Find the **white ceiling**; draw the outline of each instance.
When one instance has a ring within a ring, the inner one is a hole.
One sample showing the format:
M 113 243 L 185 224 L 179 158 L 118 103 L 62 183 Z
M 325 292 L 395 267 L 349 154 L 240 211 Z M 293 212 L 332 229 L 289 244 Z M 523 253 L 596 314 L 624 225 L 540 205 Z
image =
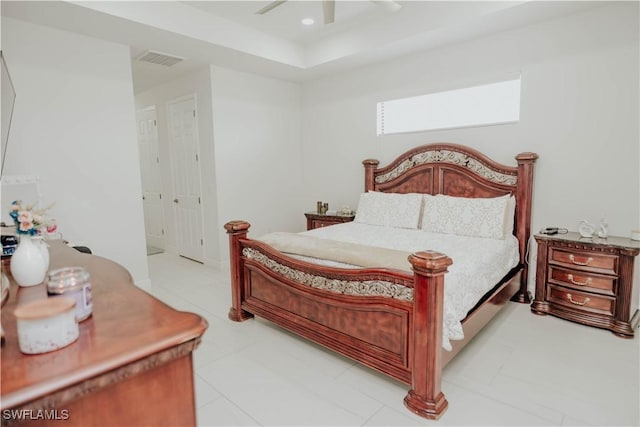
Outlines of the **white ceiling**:
M 323 25 L 321 1 L 290 0 L 263 15 L 254 14 L 271 1 L 90 1 L 72 2 L 50 1 L 2 1 L 2 15 L 33 22 L 129 45 L 131 50 L 134 85 L 136 93 L 209 63 L 293 81 L 303 81 L 423 50 L 430 49 L 602 5 L 607 2 L 584 1 L 397 1 L 402 7 L 393 13 L 371 0 L 352 1 L 335 0 L 335 23 Z M 154 50 L 187 59 L 171 67 L 140 62 L 134 59 L 147 50 Z M 313 17 L 317 23 L 306 28 L 300 22 L 303 17 Z
M 307 46 L 313 42 L 365 24 L 370 21 L 388 18 L 389 12 L 384 8 L 369 0 L 354 1 L 336 1 L 335 14 L 335 23 L 328 25 L 323 25 L 323 9 L 320 1 L 288 1 L 263 15 L 255 13 L 266 5 L 270 5 L 271 1 L 186 1 L 182 3 L 211 14 L 221 16 L 232 21 L 299 44 Z M 301 24 L 302 18 L 314 18 L 315 25 L 307 26 Z

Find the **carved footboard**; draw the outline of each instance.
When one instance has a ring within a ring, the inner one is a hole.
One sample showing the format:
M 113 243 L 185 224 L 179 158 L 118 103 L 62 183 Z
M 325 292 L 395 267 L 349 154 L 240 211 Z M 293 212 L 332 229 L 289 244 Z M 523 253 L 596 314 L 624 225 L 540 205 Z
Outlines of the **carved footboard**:
M 257 315 L 412 386 L 405 399 L 406 407 L 424 417 L 434 419 L 439 417 L 447 407 L 447 402 L 441 390 L 444 277 L 451 260 L 444 255 L 434 252 L 419 252 L 408 257 L 415 274 L 392 270 L 374 269 L 351 270 L 318 266 L 290 258 L 263 243 L 247 239 L 250 224 L 241 220 L 225 224 L 230 240 L 232 303 L 228 318 L 235 321 L 243 321 Z

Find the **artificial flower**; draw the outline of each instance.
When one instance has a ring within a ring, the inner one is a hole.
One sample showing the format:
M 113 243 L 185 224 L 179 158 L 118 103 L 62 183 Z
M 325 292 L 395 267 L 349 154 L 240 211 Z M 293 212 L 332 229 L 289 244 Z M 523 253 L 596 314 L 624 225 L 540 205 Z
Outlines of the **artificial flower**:
M 10 215 L 13 219 L 16 225 L 16 229 L 19 234 L 35 235 L 42 232 L 44 230 L 49 233 L 55 231 L 57 228 L 55 220 L 47 218 L 44 214 L 52 206 L 42 209 L 37 209 L 32 205 L 23 205 L 22 201 L 18 200 L 12 202 L 11 206 Z

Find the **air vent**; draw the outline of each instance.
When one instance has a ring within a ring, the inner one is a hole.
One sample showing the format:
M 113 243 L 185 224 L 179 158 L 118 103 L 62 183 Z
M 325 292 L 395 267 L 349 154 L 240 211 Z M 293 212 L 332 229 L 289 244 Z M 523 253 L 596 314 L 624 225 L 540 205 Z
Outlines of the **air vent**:
M 165 66 L 169 67 L 174 65 L 179 62 L 181 62 L 184 58 L 173 56 L 159 52 L 153 51 L 147 51 L 137 58 L 138 61 L 147 62 L 151 63 Z

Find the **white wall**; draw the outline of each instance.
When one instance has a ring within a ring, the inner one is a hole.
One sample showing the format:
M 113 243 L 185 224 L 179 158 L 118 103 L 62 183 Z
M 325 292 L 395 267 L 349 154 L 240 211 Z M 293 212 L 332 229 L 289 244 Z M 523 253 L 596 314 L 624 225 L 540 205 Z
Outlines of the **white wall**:
M 316 200 L 328 201 L 331 208 L 355 204 L 363 187 L 362 159 L 374 157 L 386 163 L 403 151 L 418 144 L 447 141 L 470 145 L 503 162 L 512 164 L 515 153 L 535 150 L 540 156 L 536 172 L 533 229 L 553 225 L 574 229 L 581 218 L 595 221 L 606 214 L 612 234 L 628 235 L 630 229 L 640 227 L 639 162 L 639 89 L 638 2 L 626 2 L 589 10 L 584 13 L 433 50 L 300 85 L 218 67 L 203 70 L 137 96 L 137 108 L 159 103 L 190 92 L 197 92 L 202 156 L 212 167 L 203 167 L 206 257 L 211 262 L 228 258 L 227 240 L 221 226 L 229 220 L 242 219 L 252 222 L 252 237 L 276 230 L 301 231 L 305 224 L 303 212 L 314 209 Z M 84 241 L 97 252 L 124 264 L 138 281 L 148 278 L 144 248 L 144 233 L 129 54 L 128 47 L 4 18 L 1 37 L 18 95 L 5 173 L 41 175 L 44 197 L 57 202 L 54 213 L 66 238 Z M 516 124 L 376 137 L 375 106 L 378 101 L 468 86 L 512 76 L 514 72 L 523 74 L 521 121 Z
M 148 285 L 148 276 L 137 147 L 129 47 L 2 17 L 2 48 L 8 62 L 17 95 L 10 137 L 5 162 L 5 175 L 38 175 L 41 181 L 40 190 L 44 201 L 56 202 L 50 213 L 56 218 L 65 239 L 86 244 L 96 254 L 113 260 L 127 268 L 138 285 Z
M 217 67 L 206 67 L 136 95 L 136 109 L 153 105 L 157 107 L 160 158 L 169 159 L 169 145 L 167 133 L 166 104 L 169 100 L 191 93 L 196 93 L 198 104 L 198 129 L 200 140 L 205 242 L 205 263 L 226 266 L 228 258 L 228 238 L 223 227 L 226 222 L 242 218 L 252 223 L 251 236 L 257 236 L 272 231 L 302 231 L 305 227 L 304 207 L 300 202 L 302 191 L 302 177 L 300 143 L 301 85 Z M 165 217 L 168 228 L 167 236 L 168 250 L 175 251 L 175 232 L 172 225 L 174 220 L 170 201 L 173 197 L 166 196 Z M 165 194 L 170 194 L 172 187 L 168 162 L 163 163 L 163 185 Z
M 305 205 L 303 199 L 301 143 L 301 85 L 212 66 L 214 134 L 215 146 L 216 174 L 218 185 L 218 207 L 219 229 L 230 220 L 248 220 L 252 225 L 250 236 L 256 237 L 271 231 L 303 231 L 306 227 L 305 211 L 314 209 L 314 204 Z M 224 233 L 220 240 L 221 253 L 228 260 L 228 238 Z
M 575 230 L 581 218 L 596 222 L 603 215 L 608 219 L 611 234 L 628 236 L 631 229 L 639 227 L 640 215 L 639 81 L 638 2 L 626 2 L 589 10 L 583 13 L 454 45 L 304 84 L 303 116 L 305 201 L 308 206 L 318 199 L 327 200 L 334 206 L 355 205 L 363 186 L 363 158 L 378 158 L 384 165 L 409 147 L 432 142 L 447 141 L 469 145 L 505 163 L 514 164 L 513 156 L 522 151 L 536 151 L 540 157 L 536 167 L 533 214 L 533 231 L 545 226 L 558 226 Z M 511 76 L 515 73 L 522 73 L 521 122 L 514 124 L 376 137 L 376 102 L 391 99 L 469 86 Z
M 504 163 L 515 164 L 513 158 L 518 152 L 533 151 L 541 156 L 536 164 L 532 227 L 534 232 L 548 225 L 576 230 L 582 218 L 598 223 L 601 216 L 606 217 L 611 235 L 629 236 L 630 230 L 639 228 L 640 215 L 639 52 L 638 2 L 625 2 L 447 47 L 318 80 L 304 85 L 303 116 L 304 201 L 309 206 L 316 199 L 328 200 L 333 206 L 355 205 L 364 187 L 362 159 L 378 158 L 383 166 L 408 148 L 427 143 L 446 141 L 469 145 Z M 521 119 L 517 124 L 426 132 L 376 137 L 376 102 L 474 85 L 513 76 L 514 71 L 522 74 Z M 530 264 L 535 265 L 536 246 L 530 247 Z M 531 289 L 536 270 L 531 268 L 529 284 Z M 636 282 L 640 275 L 637 262 Z
M 213 141 L 213 124 L 210 67 L 204 67 L 200 69 L 135 95 L 136 109 L 141 109 L 155 104 L 157 113 L 159 153 L 161 161 L 164 209 L 166 250 L 176 253 L 176 235 L 175 218 L 173 206 L 173 186 L 170 163 L 170 148 L 168 134 L 167 102 L 186 95 L 196 94 L 196 102 L 200 156 L 202 192 L 204 248 L 205 264 L 216 265 L 220 262 L 219 239 L 224 230 L 219 226 L 218 222 L 214 148 Z

